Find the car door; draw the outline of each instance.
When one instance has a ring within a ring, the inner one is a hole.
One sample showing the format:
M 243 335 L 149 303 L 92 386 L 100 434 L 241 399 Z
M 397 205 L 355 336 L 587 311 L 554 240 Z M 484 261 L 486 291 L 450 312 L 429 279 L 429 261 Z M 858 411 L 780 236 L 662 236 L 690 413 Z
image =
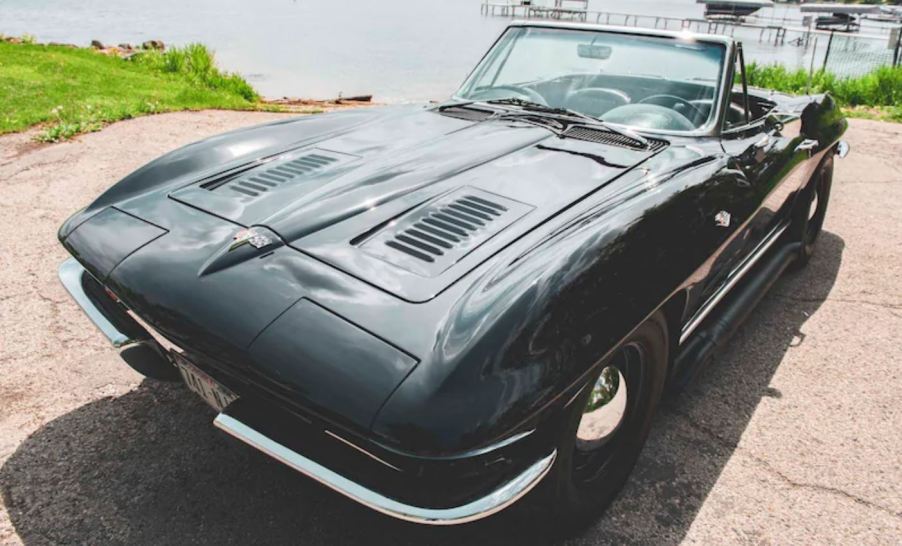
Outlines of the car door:
M 704 279 L 696 285 L 689 307 L 690 317 L 684 336 L 712 309 L 746 271 L 745 265 L 768 246 L 788 216 L 788 205 L 798 185 L 786 182 L 800 154 L 798 121 L 769 112 L 755 111 L 751 108 L 744 76 L 744 65 L 740 48 L 736 55 L 734 72 L 743 85 L 731 90 L 723 120 L 720 143 L 727 160 L 721 175 L 730 182 L 723 187 L 729 188 L 728 208 L 715 212 L 709 210 L 715 229 L 722 229 L 727 236 L 704 272 Z
M 744 226 L 741 234 L 741 245 L 736 249 L 737 261 L 741 262 L 759 246 L 785 219 L 787 211 L 784 207 L 790 197 L 790 188 L 784 184 L 794 155 L 794 139 L 784 134 L 783 123 L 771 115 L 734 131 L 723 133 L 722 146 L 737 170 L 737 174 L 751 190 L 754 211 Z
M 743 241 L 737 251 L 737 267 L 772 239 L 789 221 L 794 197 L 811 175 L 810 159 L 817 150 L 818 141 L 804 136 L 801 131 L 801 122 L 798 114 L 783 114 L 771 108 L 775 105 L 756 104 L 756 108 L 750 107 L 751 101 L 745 85 L 744 70 L 740 52 L 740 61 L 737 70 L 741 71 L 742 88 L 733 92 L 739 97 L 732 102 L 742 104 L 744 120 L 731 124 L 727 118 L 721 140 L 723 148 L 738 171 L 737 175 L 744 178 L 752 190 L 754 211 L 741 234 Z

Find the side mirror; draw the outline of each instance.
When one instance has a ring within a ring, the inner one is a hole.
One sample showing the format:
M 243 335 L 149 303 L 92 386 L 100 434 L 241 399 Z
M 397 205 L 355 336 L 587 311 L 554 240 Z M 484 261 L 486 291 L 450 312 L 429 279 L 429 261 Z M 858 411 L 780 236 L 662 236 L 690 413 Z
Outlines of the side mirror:
M 841 159 L 846 157 L 850 151 L 850 145 L 845 140 L 840 140 L 836 146 L 835 150 L 835 154 Z
M 777 134 L 781 132 L 784 126 L 783 122 L 774 114 L 770 113 L 765 117 L 764 122 L 764 127 L 766 131 L 772 131 Z

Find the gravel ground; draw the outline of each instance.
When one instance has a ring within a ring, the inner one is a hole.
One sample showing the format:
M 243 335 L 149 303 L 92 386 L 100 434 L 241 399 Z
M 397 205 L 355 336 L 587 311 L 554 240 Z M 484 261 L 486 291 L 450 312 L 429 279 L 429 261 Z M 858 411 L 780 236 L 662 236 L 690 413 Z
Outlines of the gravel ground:
M 67 143 L 38 147 L 24 135 L 0 136 L 0 233 L 4 233 L 0 258 L 0 544 L 137 543 L 462 544 L 531 544 L 537 541 L 505 516 L 467 527 L 446 529 L 415 527 L 374 514 L 232 440 L 210 426 L 214 414 L 181 386 L 145 381 L 125 366 L 63 291 L 56 278 L 57 265 L 66 255 L 54 238 L 60 222 L 117 179 L 159 154 L 200 137 L 275 118 L 277 114 L 221 112 L 163 114 L 124 122 Z M 721 356 L 685 393 L 662 408 L 644 453 L 624 492 L 598 523 L 569 544 L 625 543 L 902 543 L 902 381 L 899 368 L 902 297 L 902 126 L 855 120 L 847 136 L 853 153 L 837 165 L 830 212 L 814 259 L 805 271 L 782 278 Z

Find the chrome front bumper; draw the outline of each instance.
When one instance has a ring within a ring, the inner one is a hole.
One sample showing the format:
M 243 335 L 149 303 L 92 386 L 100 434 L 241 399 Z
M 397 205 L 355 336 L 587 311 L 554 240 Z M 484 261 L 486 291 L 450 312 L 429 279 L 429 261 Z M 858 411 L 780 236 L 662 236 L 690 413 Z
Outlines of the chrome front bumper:
M 273 440 L 232 417 L 221 412 L 214 420 L 214 425 L 238 439 L 343 495 L 374 510 L 396 518 L 421 524 L 440 525 L 450 525 L 466 523 L 486 517 L 500 511 L 514 503 L 537 485 L 552 467 L 556 456 L 555 451 L 531 465 L 523 472 L 487 495 L 463 505 L 450 508 L 435 509 L 413 506 L 396 501 L 358 484 Z
M 58 275 L 63 286 L 92 322 L 110 342 L 115 347 L 120 349 L 126 346 L 140 341 L 125 333 L 113 323 L 113 319 L 106 313 L 90 298 L 85 289 L 84 278 L 87 272 L 75 258 L 69 258 L 59 266 Z
M 91 321 L 118 351 L 121 358 L 130 366 L 144 376 L 166 381 L 174 381 L 179 379 L 179 374 L 167 352 L 175 346 L 156 332 L 142 320 L 111 296 L 105 292 L 105 288 L 80 265 L 73 257 L 60 264 L 58 272 L 61 283 Z
M 357 502 L 382 513 L 400 519 L 423 524 L 440 525 L 460 524 L 477 520 L 498 512 L 511 505 L 535 487 L 551 469 L 556 456 L 555 451 L 533 463 L 522 472 L 488 494 L 460 506 L 439 509 L 414 506 L 394 500 L 349 479 L 279 443 L 229 415 L 221 413 L 213 420 L 216 427 L 311 478 Z M 135 315 L 116 316 L 103 308 L 88 293 L 84 284 L 94 280 L 73 257 L 62 263 L 59 268 L 59 277 L 63 285 L 92 322 L 121 353 L 131 347 L 157 343 L 155 334 Z

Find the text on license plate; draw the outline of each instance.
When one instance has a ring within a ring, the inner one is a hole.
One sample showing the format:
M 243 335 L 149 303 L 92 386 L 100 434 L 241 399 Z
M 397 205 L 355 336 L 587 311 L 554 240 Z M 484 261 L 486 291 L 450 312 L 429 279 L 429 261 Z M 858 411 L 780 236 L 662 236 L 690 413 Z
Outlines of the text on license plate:
M 188 362 L 182 356 L 177 356 L 175 359 L 182 377 L 188 388 L 197 394 L 212 407 L 218 411 L 221 411 L 238 397 L 228 389 L 216 381 L 207 374 L 192 364 Z

